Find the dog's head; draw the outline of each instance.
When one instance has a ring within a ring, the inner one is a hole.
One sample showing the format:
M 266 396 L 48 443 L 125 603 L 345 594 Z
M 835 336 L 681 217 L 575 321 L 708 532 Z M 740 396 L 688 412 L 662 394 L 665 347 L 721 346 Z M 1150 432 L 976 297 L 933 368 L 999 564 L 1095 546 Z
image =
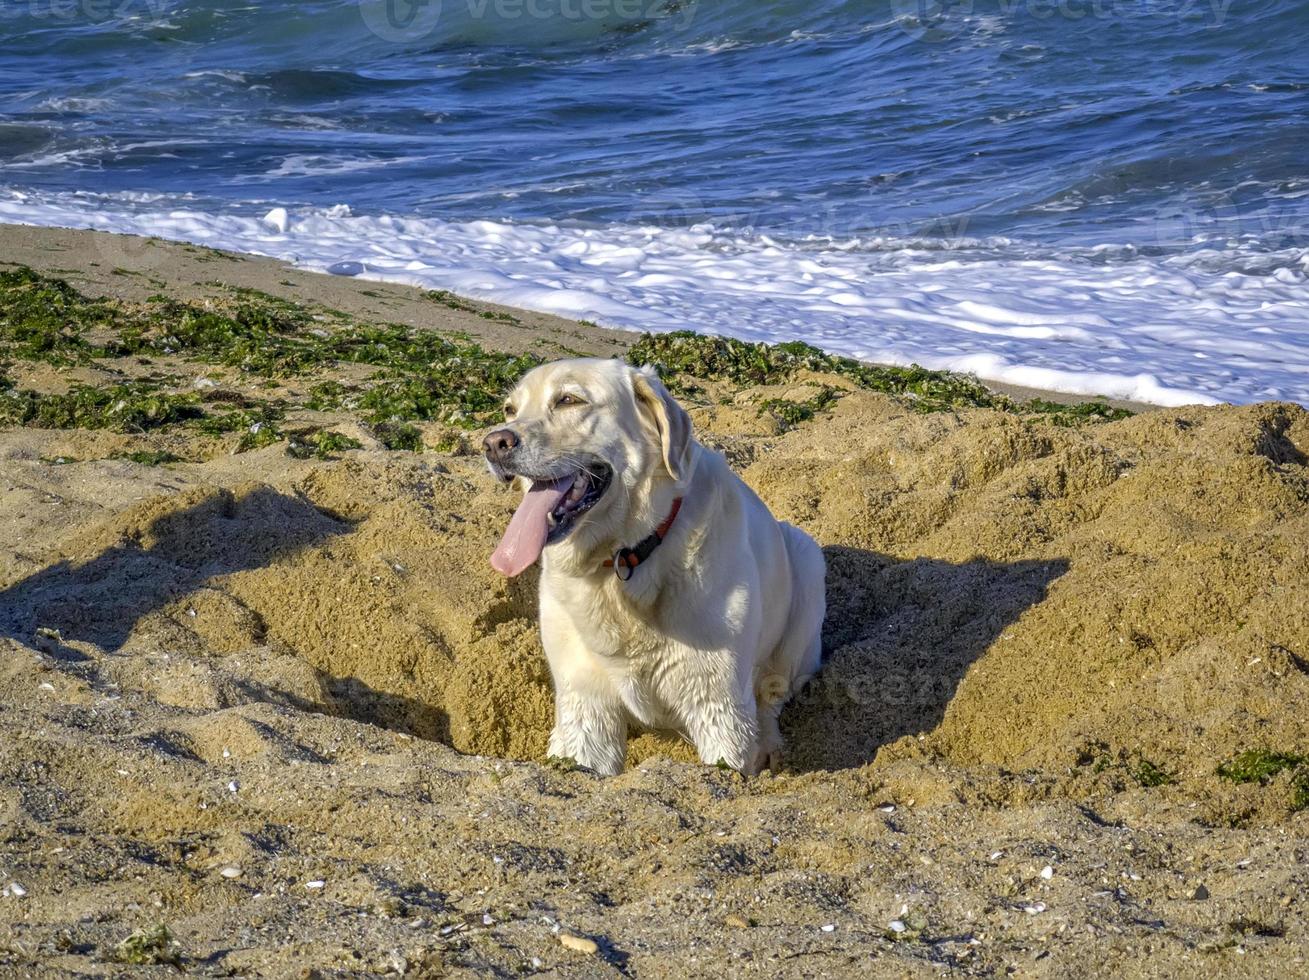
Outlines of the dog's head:
M 505 400 L 505 424 L 488 433 L 483 444 L 488 466 L 498 480 L 519 482 L 525 494 L 491 562 L 500 573 L 515 577 L 536 561 L 545 547 L 567 541 L 574 552 L 590 552 L 602 545 L 646 536 L 654 525 L 648 523 L 656 506 L 667 506 L 662 488 L 686 481 L 692 465 L 694 444 L 689 418 L 650 368 L 633 368 L 617 360 L 573 359 L 542 365 L 524 376 Z

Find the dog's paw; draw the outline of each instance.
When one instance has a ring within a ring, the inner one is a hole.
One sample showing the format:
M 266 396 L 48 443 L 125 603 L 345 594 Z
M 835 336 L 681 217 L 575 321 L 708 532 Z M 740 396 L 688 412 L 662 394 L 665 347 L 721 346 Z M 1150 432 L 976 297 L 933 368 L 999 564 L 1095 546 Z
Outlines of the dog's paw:
M 760 679 L 756 687 L 758 701 L 764 705 L 770 705 L 781 704 L 787 700 L 791 693 L 791 685 L 785 676 L 775 673 L 764 674 Z
M 761 745 L 755 751 L 748 765 L 741 769 L 742 774 L 748 777 L 758 776 L 766 769 L 775 774 L 781 773 L 783 766 L 783 754 L 780 746 L 767 747 Z

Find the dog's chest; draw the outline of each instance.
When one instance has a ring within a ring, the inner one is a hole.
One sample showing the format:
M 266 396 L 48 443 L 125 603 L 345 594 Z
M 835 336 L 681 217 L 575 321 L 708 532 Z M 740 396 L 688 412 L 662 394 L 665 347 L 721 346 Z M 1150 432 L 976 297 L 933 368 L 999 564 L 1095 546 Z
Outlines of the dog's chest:
M 614 601 L 613 597 L 601 595 L 595 598 L 587 611 L 591 633 L 589 646 L 597 655 L 635 665 L 657 657 L 668 644 L 668 636 L 657 610 L 644 610 L 622 601 Z
M 595 653 L 634 720 L 643 726 L 653 728 L 680 727 L 680 712 L 670 696 L 669 678 L 687 651 L 670 636 L 666 624 L 659 619 L 657 609 L 634 609 L 630 604 L 606 603 L 603 608 L 593 610 L 593 631 L 589 637 L 591 649 Z
M 550 589 L 550 599 L 566 613 L 554 622 L 567 625 L 590 668 L 604 672 L 634 720 L 642 726 L 654 728 L 680 728 L 682 721 L 678 677 L 686 677 L 698 654 L 685 627 L 692 614 L 676 590 L 665 589 L 649 603 L 641 603 L 627 590 L 633 587 L 616 581 L 592 590 Z

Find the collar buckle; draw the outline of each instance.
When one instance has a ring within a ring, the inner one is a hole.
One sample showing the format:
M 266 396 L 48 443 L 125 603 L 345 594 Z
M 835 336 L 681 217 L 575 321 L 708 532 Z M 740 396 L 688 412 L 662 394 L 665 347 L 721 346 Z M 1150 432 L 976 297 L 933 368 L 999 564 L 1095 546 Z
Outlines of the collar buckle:
M 640 559 L 634 550 L 624 546 L 616 552 L 612 561 L 615 574 L 620 581 L 627 581 L 631 579 L 634 573 L 636 565 L 640 563 Z

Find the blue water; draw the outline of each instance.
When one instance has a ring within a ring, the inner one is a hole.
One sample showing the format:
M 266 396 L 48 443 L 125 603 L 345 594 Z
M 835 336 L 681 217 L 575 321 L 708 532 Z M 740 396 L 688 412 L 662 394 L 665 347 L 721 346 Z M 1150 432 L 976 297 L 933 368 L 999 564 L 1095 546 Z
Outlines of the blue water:
M 357 216 L 615 229 L 615 243 L 639 227 L 714 229 L 700 251 L 754 241 L 760 248 L 965 250 L 967 262 L 1004 261 L 1006 271 L 1048 254 L 1079 266 L 1193 255 L 1210 275 L 1279 276 L 1279 292 L 1262 306 L 1287 312 L 1309 255 L 1309 0 L 761 0 L 251 0 L 0 0 L 0 192 L 15 193 L 36 219 L 47 201 L 74 210 L 260 216 L 273 206 L 308 213 L 344 204 Z M 1187 360 L 1177 386 L 1217 397 L 1300 396 L 1302 388 L 1253 376 L 1262 368 L 1222 363 L 1222 372 L 1192 371 Z M 910 335 L 879 345 L 876 324 L 823 326 L 835 346 L 871 355 L 924 360 Z M 1070 292 L 1063 305 L 1091 296 L 1078 323 L 1120 324 L 1124 282 L 1139 291 L 1154 273 L 1138 269 L 1107 284 L 1115 302 L 1098 305 L 1093 291 Z M 1061 354 L 1018 346 L 977 347 L 962 333 L 953 364 L 976 348 L 1010 363 L 1054 368 Z M 933 307 L 942 324 L 991 336 L 953 308 Z M 1300 343 L 1294 311 L 1273 323 L 1291 349 Z M 803 334 L 804 308 L 795 307 L 777 330 Z M 1121 375 L 1127 366 L 1092 364 L 1088 353 L 1076 366 Z M 874 303 L 881 286 L 861 279 L 855 292 Z M 1206 283 L 1178 284 L 1178 302 Z M 1169 334 L 1192 313 L 1177 306 Z
M 189 0 L 4 0 L 0 22 L 0 182 L 30 189 L 188 194 L 214 206 L 266 200 L 453 218 L 540 218 L 589 222 L 727 223 L 782 234 L 988 236 L 1172 246 L 1196 234 L 1294 235 L 1303 232 L 1309 198 L 1309 3 L 1169 0 L 1150 2 L 976 2 L 929 8 L 914 19 L 915 2 L 593 0 L 455 0 L 421 6 L 290 0 L 244 4 Z

